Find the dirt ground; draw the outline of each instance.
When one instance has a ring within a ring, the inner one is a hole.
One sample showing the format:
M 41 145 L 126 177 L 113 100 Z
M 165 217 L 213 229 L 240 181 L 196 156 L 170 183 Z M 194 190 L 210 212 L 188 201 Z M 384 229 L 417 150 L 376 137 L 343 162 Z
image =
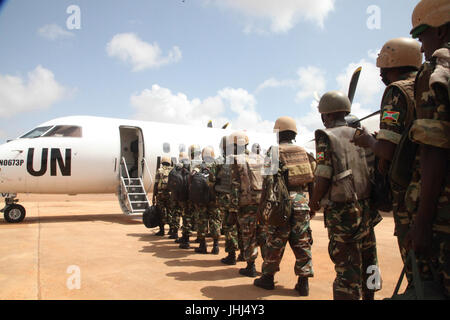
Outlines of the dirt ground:
M 312 248 L 314 276 L 310 281 L 310 297 L 300 297 L 293 289 L 297 280 L 293 269 L 295 258 L 289 246 L 286 250 L 280 267 L 281 271 L 275 275 L 275 290 L 269 291 L 253 286 L 253 279 L 239 275 L 238 269 L 246 266 L 243 261 L 232 267 L 219 262 L 225 256 L 223 236 L 220 241 L 220 253 L 203 255 L 195 253 L 193 249 L 183 250 L 166 236 L 160 237 L 154 235 L 159 229 L 147 229 L 142 223 L 141 218 L 122 215 L 117 198 L 113 195 L 90 195 L 68 196 L 44 195 L 19 195 L 20 202 L 27 210 L 27 218 L 21 224 L 10 224 L 0 218 L 0 300 L 30 300 L 77 299 L 98 300 L 124 299 L 143 300 L 254 300 L 262 299 L 273 300 L 332 300 L 332 284 L 335 272 L 327 251 L 328 240 L 322 214 L 318 214 L 312 221 L 314 243 Z M 394 223 L 391 214 L 385 214 L 383 221 L 375 228 L 382 284 L 382 289 L 376 293 L 376 300 L 391 296 L 401 271 L 402 265 L 393 231 Z M 256 262 L 257 270 L 261 270 L 262 261 L 259 256 Z M 213 240 L 208 239 L 209 250 Z

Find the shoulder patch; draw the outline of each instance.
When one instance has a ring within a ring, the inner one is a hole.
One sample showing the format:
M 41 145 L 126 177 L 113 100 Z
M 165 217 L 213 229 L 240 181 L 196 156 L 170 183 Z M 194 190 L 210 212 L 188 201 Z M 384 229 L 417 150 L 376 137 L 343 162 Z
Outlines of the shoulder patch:
M 400 112 L 388 111 L 384 111 L 382 117 L 381 121 L 383 122 L 392 123 L 397 123 L 399 119 Z
M 318 152 L 317 155 L 316 159 L 317 161 L 324 160 L 325 158 L 325 153 L 323 152 Z

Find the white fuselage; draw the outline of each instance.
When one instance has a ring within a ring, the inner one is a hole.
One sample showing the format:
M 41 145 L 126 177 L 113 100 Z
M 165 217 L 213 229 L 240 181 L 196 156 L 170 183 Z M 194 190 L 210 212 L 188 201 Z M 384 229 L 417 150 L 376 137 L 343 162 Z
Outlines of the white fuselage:
M 81 136 L 76 137 L 68 136 L 44 136 L 33 138 L 18 138 L 0 146 L 0 193 L 28 193 L 75 194 L 98 193 L 116 193 L 120 183 L 120 171 L 121 159 L 131 152 L 128 142 L 124 144 L 124 132 L 140 132 L 139 144 L 140 148 L 139 155 L 140 164 L 144 158 L 147 166 L 140 166 L 139 174 L 143 179 L 146 189 L 150 191 L 157 167 L 157 158 L 166 155 L 178 160 L 180 145 L 186 151 L 191 144 L 197 144 L 202 148 L 208 146 L 214 147 L 216 156 L 220 154 L 219 149 L 219 144 L 222 137 L 231 133 L 230 130 L 194 127 L 162 123 L 83 116 L 76 116 L 54 119 L 37 127 L 72 126 L 81 126 Z M 256 141 L 265 149 L 276 143 L 276 134 L 256 134 L 248 133 L 250 140 L 250 146 Z

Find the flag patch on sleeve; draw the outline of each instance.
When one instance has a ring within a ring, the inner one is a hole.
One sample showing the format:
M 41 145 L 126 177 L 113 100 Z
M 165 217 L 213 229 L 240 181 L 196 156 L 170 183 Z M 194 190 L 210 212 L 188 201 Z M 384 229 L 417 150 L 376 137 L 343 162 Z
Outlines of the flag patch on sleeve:
M 399 119 L 400 112 L 388 111 L 384 111 L 383 114 L 382 118 L 382 122 L 393 123 L 397 123 Z
M 325 155 L 324 152 L 321 152 L 317 153 L 317 155 L 316 160 L 318 161 L 323 160 L 325 159 Z

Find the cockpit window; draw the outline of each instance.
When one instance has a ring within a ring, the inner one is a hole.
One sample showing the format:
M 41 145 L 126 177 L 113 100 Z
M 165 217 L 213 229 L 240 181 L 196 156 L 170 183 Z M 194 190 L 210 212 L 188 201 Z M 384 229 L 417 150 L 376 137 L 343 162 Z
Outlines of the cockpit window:
M 60 126 L 56 126 L 52 129 L 43 135 L 43 137 L 81 137 L 82 135 L 82 131 L 81 127 L 77 126 L 61 125 Z
M 41 136 L 45 133 L 50 129 L 53 127 L 51 126 L 47 126 L 43 127 L 38 127 L 34 129 L 19 138 L 36 138 Z

